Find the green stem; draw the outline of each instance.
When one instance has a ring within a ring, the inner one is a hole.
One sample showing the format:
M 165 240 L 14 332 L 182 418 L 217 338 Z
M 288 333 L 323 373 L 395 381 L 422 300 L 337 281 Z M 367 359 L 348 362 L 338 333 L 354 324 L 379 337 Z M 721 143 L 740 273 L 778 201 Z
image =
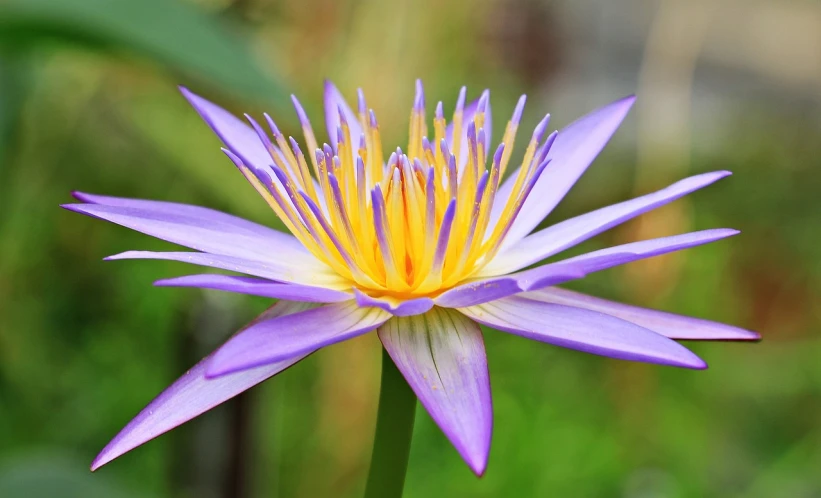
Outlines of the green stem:
M 415 413 L 416 397 L 413 392 L 387 352 L 383 348 L 381 384 L 375 436 L 373 446 L 371 464 L 366 487 L 365 498 L 401 498 L 403 490 L 411 443 Z

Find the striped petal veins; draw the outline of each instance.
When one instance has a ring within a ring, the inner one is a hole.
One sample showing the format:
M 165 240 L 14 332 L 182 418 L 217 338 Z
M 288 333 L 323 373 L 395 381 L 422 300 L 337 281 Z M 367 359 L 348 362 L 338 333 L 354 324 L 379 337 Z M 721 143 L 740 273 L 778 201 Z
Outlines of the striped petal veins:
M 445 120 L 441 101 L 436 107 L 431 135 L 426 119 L 424 91 L 419 81 L 411 114 L 407 149 L 396 148 L 385 162 L 377 119 L 359 91 L 358 113 L 351 110 L 332 86 L 326 89 L 326 112 L 333 143 L 319 146 L 310 124 L 298 101 L 293 98 L 310 153 L 305 155 L 292 137 L 286 140 L 269 116 L 265 115 L 270 134 L 252 118 L 246 116 L 270 154 L 270 171 L 249 166 L 229 151 L 225 151 L 255 186 L 294 236 L 300 240 L 310 252 L 350 282 L 353 287 L 370 296 L 403 299 L 435 296 L 471 278 L 494 257 L 531 190 L 548 164 L 547 155 L 557 133 L 546 135 L 549 115 L 540 122 L 529 141 L 511 193 L 504 198 L 496 198 L 500 182 L 509 162 L 526 97 L 521 97 L 504 132 L 502 143 L 492 153 L 489 149 L 489 95 L 486 91 L 467 113 L 462 89 L 450 124 Z M 491 209 L 496 202 L 504 208 L 492 224 Z

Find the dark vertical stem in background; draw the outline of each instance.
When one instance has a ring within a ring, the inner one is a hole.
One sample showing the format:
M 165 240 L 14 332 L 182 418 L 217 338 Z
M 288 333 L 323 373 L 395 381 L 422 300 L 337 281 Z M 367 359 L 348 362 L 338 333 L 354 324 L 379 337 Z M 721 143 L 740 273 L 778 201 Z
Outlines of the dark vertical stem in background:
M 181 497 L 189 494 L 196 480 L 194 469 L 195 463 L 194 444 L 195 434 L 190 423 L 168 433 L 168 437 L 172 439 L 171 448 L 170 471 L 171 489 Z M 192 321 L 190 313 L 183 312 L 176 318 L 178 334 L 176 338 L 176 354 L 174 360 L 175 367 L 173 373 L 183 373 L 197 362 L 197 345 L 194 339 L 195 330 L 191 327 Z
M 248 498 L 252 492 L 251 479 L 252 427 L 253 393 L 246 392 L 207 412 L 174 431 L 176 439 L 172 449 L 172 486 L 183 496 L 193 496 L 199 498 Z M 211 299 L 206 298 L 194 306 L 194 313 L 183 315 L 180 320 L 176 371 L 183 373 L 210 353 L 234 331 L 239 328 L 235 303 L 229 300 Z
M 227 442 L 228 448 L 226 459 L 226 472 L 223 496 L 227 498 L 246 498 L 250 496 L 250 482 L 248 474 L 250 467 L 249 457 L 253 449 L 251 442 L 252 401 L 252 393 L 246 392 L 230 401 L 228 422 L 229 426 Z

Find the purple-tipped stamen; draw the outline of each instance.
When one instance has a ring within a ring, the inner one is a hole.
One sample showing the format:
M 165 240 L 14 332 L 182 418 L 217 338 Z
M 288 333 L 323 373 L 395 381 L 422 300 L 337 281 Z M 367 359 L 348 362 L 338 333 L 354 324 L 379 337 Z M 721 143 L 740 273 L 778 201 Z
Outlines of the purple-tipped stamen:
M 505 147 L 505 143 L 500 143 L 493 157 L 493 167 L 496 168 L 500 167 L 501 161 L 504 153 Z
M 444 214 L 441 224 L 436 248 L 434 254 L 433 271 L 440 272 L 447 251 L 452 225 L 454 221 L 456 208 L 456 199 L 452 199 L 449 203 Z
M 466 87 L 464 86 L 460 88 L 458 96 L 455 111 L 456 109 L 456 113 L 461 113 L 464 111 L 464 107 L 466 95 Z
M 396 266 L 387 236 L 387 222 L 383 195 L 380 186 L 377 184 L 372 191 L 371 194 L 373 209 L 373 214 L 375 230 L 378 246 L 385 264 L 389 271 L 396 272 Z
M 298 144 L 298 143 L 293 137 L 289 136 L 288 139 L 291 146 L 293 152 L 297 157 L 304 156 Z
M 270 116 L 268 113 L 263 113 L 264 116 L 270 129 L 272 134 L 275 138 L 279 138 L 281 135 L 281 133 L 274 121 Z
M 478 102 L 477 107 L 477 113 L 482 113 L 486 112 L 487 107 L 489 100 L 489 90 L 485 89 L 482 93 Z
M 303 107 L 295 95 L 291 95 L 292 102 L 296 111 L 298 118 L 300 122 L 301 126 L 310 128 L 310 122 L 305 111 Z
M 550 114 L 547 114 L 538 124 L 534 130 L 532 137 L 532 141 L 536 142 L 540 142 L 545 132 L 550 120 Z
M 253 117 L 246 113 L 244 116 L 251 125 L 257 134 L 260 140 L 264 145 L 266 149 L 272 157 L 273 160 L 274 156 L 274 146 L 269 137 L 258 123 Z
M 519 99 L 512 115 L 511 122 L 514 126 L 518 126 L 520 122 L 522 116 L 526 101 L 526 95 L 522 95 Z
M 419 112 L 424 111 L 425 105 L 425 99 L 423 85 L 421 79 L 416 79 L 416 91 L 414 101 L 413 110 Z
M 358 113 L 363 116 L 366 115 L 367 109 L 366 102 L 363 90 L 361 88 L 357 88 Z

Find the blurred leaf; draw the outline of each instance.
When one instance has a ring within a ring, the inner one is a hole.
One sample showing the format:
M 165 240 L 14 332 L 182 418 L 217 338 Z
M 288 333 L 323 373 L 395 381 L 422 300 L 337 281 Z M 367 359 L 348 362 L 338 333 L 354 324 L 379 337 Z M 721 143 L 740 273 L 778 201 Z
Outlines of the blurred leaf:
M 16 56 L 0 53 L 0 175 L 3 170 L 3 164 L 7 158 L 7 147 L 12 138 L 22 110 L 28 73 L 25 63 Z
M 67 498 L 131 498 L 135 495 L 109 483 L 107 479 L 100 479 L 85 468 L 74 463 L 70 459 L 50 453 L 42 453 L 19 458 L 15 461 L 8 461 L 0 469 L 0 496 L 7 497 L 50 498 L 56 497 Z
M 104 49 L 129 51 L 147 56 L 169 67 L 236 93 L 269 102 L 283 92 L 273 75 L 263 72 L 245 43 L 226 29 L 222 23 L 193 6 L 177 1 L 163 0 L 6 0 L 0 3 L 0 43 L 17 48 L 24 47 L 50 39 L 68 40 Z

